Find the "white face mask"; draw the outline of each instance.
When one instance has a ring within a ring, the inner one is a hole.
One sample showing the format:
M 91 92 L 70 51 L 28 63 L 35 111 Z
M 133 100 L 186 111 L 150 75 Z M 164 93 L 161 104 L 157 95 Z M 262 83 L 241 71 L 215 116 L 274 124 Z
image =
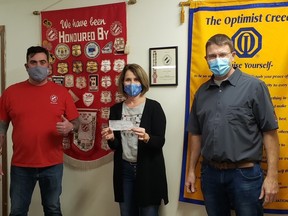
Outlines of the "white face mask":
M 43 81 L 47 78 L 49 71 L 50 70 L 46 67 L 43 67 L 37 66 L 36 67 L 28 68 L 27 71 L 30 78 L 37 82 L 41 82 Z

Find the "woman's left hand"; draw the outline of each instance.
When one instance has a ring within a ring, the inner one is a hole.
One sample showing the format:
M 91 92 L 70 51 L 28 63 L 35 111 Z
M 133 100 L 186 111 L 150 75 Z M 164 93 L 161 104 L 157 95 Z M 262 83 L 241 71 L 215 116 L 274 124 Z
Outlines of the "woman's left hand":
M 138 135 L 138 139 L 141 140 L 143 140 L 145 136 L 145 132 L 146 134 L 145 129 L 146 128 L 136 127 L 138 128 L 134 128 L 130 129 L 137 135 Z
M 148 142 L 150 138 L 149 134 L 146 133 L 145 128 L 137 127 L 139 128 L 135 128 L 131 129 L 137 136 L 138 134 L 138 139 L 143 141 L 147 143 Z

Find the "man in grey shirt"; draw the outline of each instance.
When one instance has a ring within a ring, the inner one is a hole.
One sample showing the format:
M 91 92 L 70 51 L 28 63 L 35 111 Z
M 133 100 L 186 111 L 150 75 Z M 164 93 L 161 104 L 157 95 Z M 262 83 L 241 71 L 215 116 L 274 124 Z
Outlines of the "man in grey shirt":
M 195 183 L 196 179 L 195 168 L 201 154 L 203 158 L 201 172 L 201 187 L 208 216 L 230 216 L 231 207 L 235 209 L 237 216 L 263 216 L 263 205 L 275 201 L 278 190 L 278 168 L 279 146 L 277 131 L 278 125 L 268 89 L 264 82 L 239 70 L 232 67 L 232 63 L 236 54 L 231 39 L 223 34 L 216 34 L 210 38 L 206 44 L 206 60 L 213 75 L 206 83 L 202 84 L 195 94 L 187 128 L 190 136 L 191 154 L 189 166 L 189 170 L 185 184 L 188 192 L 195 192 Z M 266 150 L 267 160 L 267 173 L 264 179 L 260 163 L 262 156 L 263 144 Z

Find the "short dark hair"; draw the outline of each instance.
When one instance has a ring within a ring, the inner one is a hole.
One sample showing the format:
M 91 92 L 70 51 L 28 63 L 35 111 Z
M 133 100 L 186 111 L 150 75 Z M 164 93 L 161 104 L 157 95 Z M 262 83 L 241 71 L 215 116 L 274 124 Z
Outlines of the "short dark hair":
M 49 52 L 46 48 L 39 46 L 32 46 L 27 49 L 26 58 L 26 62 L 28 62 L 29 58 L 33 57 L 36 53 L 45 53 L 47 57 L 47 61 L 49 62 Z
M 136 64 L 126 64 L 122 71 L 118 80 L 118 90 L 122 95 L 127 96 L 127 95 L 124 90 L 124 80 L 126 72 L 129 70 L 136 76 L 141 84 L 142 88 L 141 96 L 142 95 L 144 95 L 149 89 L 149 81 L 147 73 L 145 71 L 140 65 Z
M 231 52 L 235 51 L 234 50 L 234 46 L 232 41 L 227 35 L 223 34 L 217 34 L 213 36 L 207 41 L 206 45 L 205 49 L 206 47 L 206 52 L 207 54 L 207 49 L 210 45 L 215 44 L 219 46 L 221 46 L 228 45 L 230 49 Z

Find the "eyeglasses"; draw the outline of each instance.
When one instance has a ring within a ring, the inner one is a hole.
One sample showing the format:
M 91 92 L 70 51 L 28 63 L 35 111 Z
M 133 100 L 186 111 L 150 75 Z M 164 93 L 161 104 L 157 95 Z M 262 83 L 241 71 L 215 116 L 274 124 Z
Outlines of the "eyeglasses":
M 210 54 L 206 56 L 207 61 L 208 60 L 212 60 L 217 58 L 217 57 L 221 58 L 225 58 L 226 57 L 230 54 L 232 53 L 220 53 L 218 54 Z

